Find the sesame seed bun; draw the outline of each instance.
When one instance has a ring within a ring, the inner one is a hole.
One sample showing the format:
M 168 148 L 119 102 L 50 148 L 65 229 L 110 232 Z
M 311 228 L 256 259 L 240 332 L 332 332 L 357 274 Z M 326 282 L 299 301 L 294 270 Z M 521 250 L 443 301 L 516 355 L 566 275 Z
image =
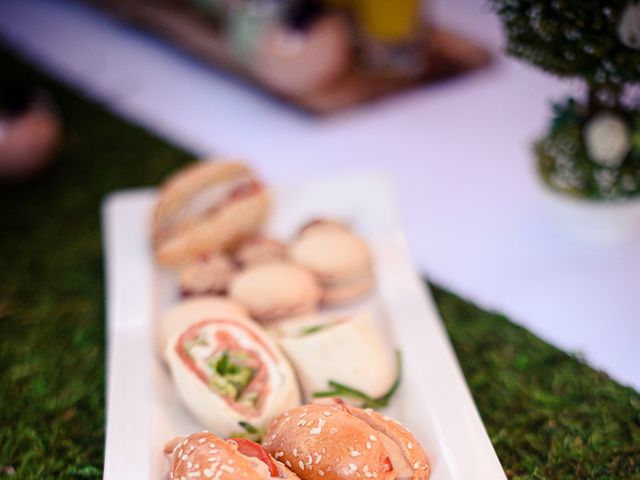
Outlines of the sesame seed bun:
M 245 237 L 252 234 L 261 228 L 268 214 L 270 203 L 266 190 L 247 166 L 238 162 L 222 159 L 217 161 L 196 163 L 181 170 L 169 178 L 161 189 L 158 202 L 154 211 L 152 223 L 154 246 L 157 259 L 160 263 L 170 267 L 175 267 L 190 260 L 215 251 L 227 249 Z M 242 188 L 246 189 L 241 195 L 237 192 Z
M 353 478 L 376 478 L 380 480 L 427 480 L 429 476 L 429 465 L 428 460 L 417 440 L 406 428 L 376 412 L 351 407 L 337 399 L 295 408 L 278 417 L 269 427 L 264 437 L 263 446 L 275 458 L 283 462 L 304 480 L 341 480 Z
M 292 244 L 289 252 L 292 260 L 310 270 L 320 281 L 323 290 L 322 303 L 327 304 L 335 304 L 345 302 L 356 298 L 366 293 L 372 288 L 374 281 L 371 255 L 365 241 L 347 228 L 333 222 L 322 222 L 306 227 Z
M 164 451 L 170 458 L 171 465 L 169 476 L 170 480 L 179 480 L 183 478 L 214 478 L 220 480 L 234 480 L 241 478 L 248 480 L 263 480 L 273 478 L 293 480 L 300 478 L 286 468 L 282 463 L 274 461 L 278 471 L 278 477 L 272 477 L 267 466 L 262 461 L 254 457 L 248 457 L 239 452 L 235 442 L 225 440 L 211 433 L 205 431 L 190 435 L 185 438 L 176 438 L 166 444 Z
M 262 323 L 268 323 L 277 319 L 299 315 L 314 311 L 320 299 L 321 291 L 314 276 L 302 267 L 286 261 L 276 261 L 256 265 L 241 272 L 233 279 L 229 291 L 230 297 L 245 306 L 249 311 L 252 317 Z
M 417 440 L 410 431 L 398 422 L 375 411 L 370 409 L 362 409 L 345 405 L 346 410 L 357 418 L 364 421 L 375 430 L 391 439 L 400 449 L 413 471 L 412 480 L 428 480 L 430 473 L 430 463 L 424 451 Z

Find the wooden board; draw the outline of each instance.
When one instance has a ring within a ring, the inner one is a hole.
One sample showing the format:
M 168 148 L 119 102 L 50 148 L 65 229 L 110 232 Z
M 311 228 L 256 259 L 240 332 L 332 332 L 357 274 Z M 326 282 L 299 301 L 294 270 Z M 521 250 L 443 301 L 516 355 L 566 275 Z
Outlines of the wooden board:
M 418 85 L 430 84 L 466 74 L 487 66 L 492 60 L 488 50 L 454 33 L 434 26 L 430 27 L 424 50 L 429 68 L 421 77 L 411 80 L 377 76 L 355 65 L 343 78 L 337 80 L 329 89 L 301 97 L 286 97 L 263 84 L 234 59 L 219 30 L 211 20 L 189 6 L 174 0 L 85 0 L 141 28 L 166 39 L 214 66 L 227 70 L 249 83 L 279 99 L 313 114 L 324 115 L 399 92 Z

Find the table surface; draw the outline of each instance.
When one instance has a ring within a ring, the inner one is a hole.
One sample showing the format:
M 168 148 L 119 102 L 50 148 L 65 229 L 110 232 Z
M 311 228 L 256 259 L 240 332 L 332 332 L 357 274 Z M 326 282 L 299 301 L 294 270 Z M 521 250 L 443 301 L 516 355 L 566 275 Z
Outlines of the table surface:
M 3 0 L 0 4 L 0 35 L 24 54 L 119 113 L 199 155 L 222 153 L 250 159 L 269 182 L 289 182 L 312 176 L 332 176 L 347 170 L 377 169 L 389 173 L 396 187 L 409 245 L 418 267 L 434 280 L 488 308 L 498 309 L 545 339 L 567 350 L 581 353 L 592 364 L 624 383 L 640 389 L 640 243 L 600 250 L 576 243 L 556 232 L 541 204 L 532 168 L 531 141 L 546 127 L 550 101 L 579 91 L 579 85 L 559 81 L 499 54 L 503 43 L 498 21 L 481 0 L 433 1 L 429 7 L 437 21 L 487 45 L 499 55 L 492 68 L 443 84 L 422 88 L 328 118 L 312 119 L 245 87 L 162 42 L 135 31 L 78 4 L 52 0 Z

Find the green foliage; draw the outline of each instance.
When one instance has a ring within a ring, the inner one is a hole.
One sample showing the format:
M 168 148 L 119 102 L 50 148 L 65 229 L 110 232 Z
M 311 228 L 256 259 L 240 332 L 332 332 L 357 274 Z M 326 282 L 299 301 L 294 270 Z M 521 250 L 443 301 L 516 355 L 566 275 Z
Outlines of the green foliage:
M 234 432 L 231 432 L 230 438 L 246 438 L 260 444 L 262 443 L 265 431 L 265 428 L 259 428 L 249 423 L 250 422 L 241 421 L 237 423 L 242 430 Z
M 484 311 L 435 286 L 435 298 L 479 410 L 507 476 L 512 480 L 618 479 L 640 480 L 640 396 L 631 389 L 620 386 L 603 374 L 590 368 L 579 359 L 554 348 L 502 316 Z
M 633 95 L 626 86 L 640 82 L 640 51 L 626 46 L 620 39 L 618 29 L 623 12 L 635 0 L 592 0 L 587 2 L 579 0 L 489 0 L 503 21 L 507 35 L 507 50 L 514 56 L 551 73 L 564 77 L 579 77 L 588 84 L 588 102 L 583 104 L 571 99 L 555 105 L 553 118 L 548 134 L 535 145 L 539 171 L 544 181 L 553 189 L 561 193 L 577 197 L 599 200 L 622 199 L 640 195 L 640 114 L 621 101 L 625 94 Z M 616 112 L 628 121 L 628 127 L 631 132 L 632 147 L 619 168 L 604 167 L 593 162 L 585 145 L 584 136 L 584 124 L 595 114 L 607 108 Z
M 114 189 L 144 186 L 159 182 L 167 173 L 187 160 L 187 154 L 108 114 L 103 109 L 39 75 L 36 80 L 45 85 L 57 102 L 66 125 L 64 143 L 58 159 L 45 174 L 23 184 L 0 184 L 0 216 L 2 223 L 0 240 L 0 386 L 0 477 L 23 479 L 49 479 L 100 478 L 102 474 L 104 432 L 105 348 L 103 266 L 99 210 L 102 198 Z M 35 73 L 0 50 L 0 74 L 32 79 Z
M 630 0 L 553 0 L 549 1 L 535 0 L 489 0 L 501 18 L 506 31 L 508 43 L 507 49 L 510 54 L 549 72 L 565 77 L 581 77 L 593 88 L 606 86 L 620 92 L 623 84 L 640 82 L 640 51 L 627 47 L 618 38 L 618 25 L 624 8 L 629 4 Z
M 0 186 L 0 216 L 3 224 L 0 239 L 0 455 L 0 478 L 31 479 L 100 479 L 103 464 L 105 365 L 104 293 L 99 216 L 100 200 L 112 190 L 156 184 L 168 173 L 186 162 L 189 156 L 140 129 L 118 119 L 93 104 L 38 74 L 0 50 L 0 72 L 36 78 L 50 90 L 60 107 L 66 123 L 66 140 L 55 165 L 45 175 L 24 184 Z M 503 317 L 476 308 L 452 294 L 435 288 L 436 299 L 472 392 L 505 470 L 513 480 L 562 479 L 640 479 L 640 396 L 545 343 Z
M 631 148 L 639 154 L 640 154 L 640 115 L 638 115 L 635 121 L 634 129 L 631 138 Z
M 640 195 L 640 111 L 619 111 L 626 120 L 630 129 L 635 127 L 632 134 L 632 147 L 621 165 L 616 168 L 601 167 L 592 161 L 585 145 L 583 132 L 585 124 L 590 118 L 587 107 L 571 98 L 565 102 L 553 104 L 553 117 L 549 131 L 545 137 L 535 144 L 535 150 L 538 160 L 538 168 L 545 183 L 558 192 L 577 197 L 599 200 L 607 200 L 629 198 Z
M 586 113 L 580 104 L 572 98 L 568 98 L 565 103 L 558 102 L 553 104 L 552 107 L 553 115 L 551 123 L 550 134 L 555 135 L 559 134 L 569 128 L 576 126 L 581 128 L 585 117 Z

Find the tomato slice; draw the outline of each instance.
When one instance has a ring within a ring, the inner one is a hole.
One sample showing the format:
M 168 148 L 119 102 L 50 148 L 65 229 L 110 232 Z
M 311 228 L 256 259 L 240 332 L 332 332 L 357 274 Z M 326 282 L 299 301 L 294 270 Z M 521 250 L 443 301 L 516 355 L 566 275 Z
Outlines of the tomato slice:
M 233 440 L 237 445 L 240 453 L 248 457 L 256 458 L 266 464 L 272 477 L 279 477 L 279 470 L 277 465 L 268 452 L 260 445 L 248 439 L 242 438 L 231 438 L 227 440 Z

